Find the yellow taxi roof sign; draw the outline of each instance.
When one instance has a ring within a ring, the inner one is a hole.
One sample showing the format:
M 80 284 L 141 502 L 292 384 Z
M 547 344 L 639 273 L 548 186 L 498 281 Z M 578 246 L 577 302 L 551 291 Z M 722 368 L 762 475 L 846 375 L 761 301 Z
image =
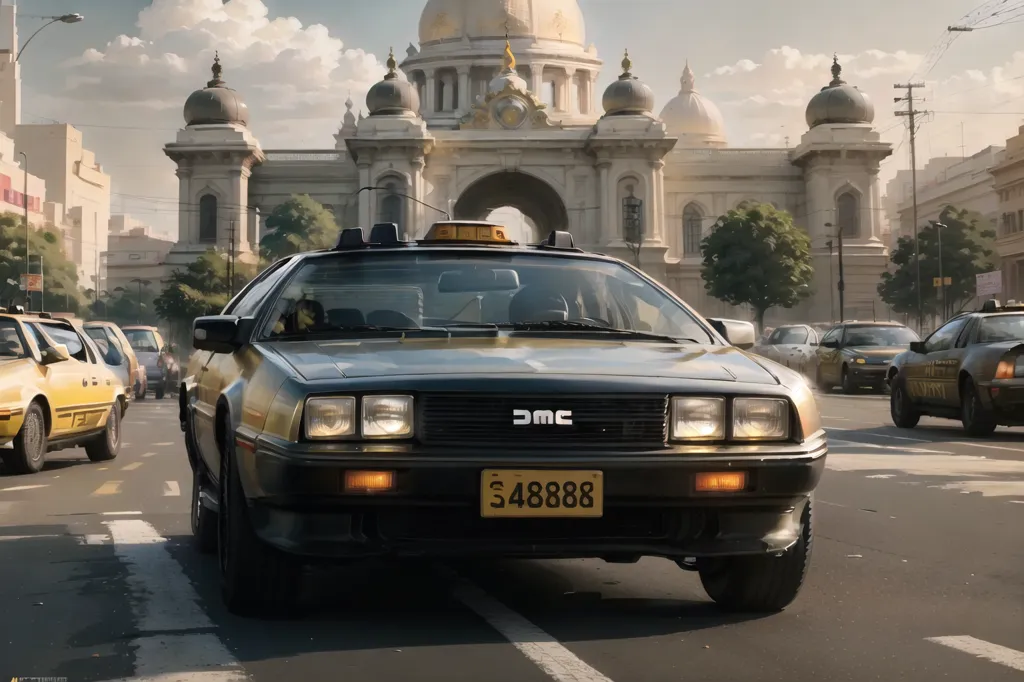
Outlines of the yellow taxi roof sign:
M 428 242 L 456 241 L 463 242 L 476 242 L 492 244 L 516 244 L 509 236 L 507 228 L 503 225 L 481 221 L 445 221 L 434 223 L 431 227 L 423 241 Z

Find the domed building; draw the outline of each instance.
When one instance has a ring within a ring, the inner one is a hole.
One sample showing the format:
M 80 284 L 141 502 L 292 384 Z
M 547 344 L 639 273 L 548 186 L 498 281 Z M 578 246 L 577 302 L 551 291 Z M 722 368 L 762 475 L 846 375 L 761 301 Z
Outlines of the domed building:
M 347 100 L 332 149 L 262 151 L 242 95 L 226 86 L 216 59 L 213 80 L 187 98 L 184 127 L 165 151 L 177 162 L 182 206 L 179 251 L 183 258 L 212 245 L 251 257 L 264 230 L 259 217 L 298 192 L 309 194 L 333 211 L 343 227 L 394 221 L 408 238 L 420 237 L 444 211 L 463 219 L 484 219 L 500 208 L 522 213 L 523 225 L 508 225 L 522 240 L 538 241 L 554 229 L 569 229 L 582 247 L 633 260 L 638 228 L 622 224 L 626 206 L 640 215 L 639 265 L 706 315 L 749 316 L 706 294 L 700 275 L 700 243 L 720 216 L 747 201 L 766 202 L 789 212 L 810 237 L 817 274 L 814 294 L 796 309 L 769 311 L 769 323 L 831 320 L 830 244 L 842 226 L 848 317 L 868 317 L 878 302 L 875 287 L 888 257 L 880 238 L 878 167 L 893 152 L 872 126 L 875 108 L 864 94 L 843 80 L 837 58 L 830 79 L 807 103 L 807 130 L 794 148 L 729 148 L 726 123 L 716 104 L 699 91 L 689 62 L 682 66 L 679 91 L 662 103 L 643 79 L 645 67 L 623 56 L 620 74 L 602 94 L 593 91 L 604 62 L 587 39 L 585 19 L 576 0 L 427 0 L 420 19 L 418 41 L 409 45 L 401 62 L 389 53 L 386 75 L 369 90 L 364 107 Z

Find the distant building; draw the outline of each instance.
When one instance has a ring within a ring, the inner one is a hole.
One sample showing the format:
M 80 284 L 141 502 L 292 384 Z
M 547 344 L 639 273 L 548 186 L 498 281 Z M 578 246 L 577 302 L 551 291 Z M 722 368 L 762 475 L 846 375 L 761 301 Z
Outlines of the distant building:
M 138 286 L 137 280 L 149 281 L 150 290 L 160 291 L 170 275 L 171 269 L 165 262 L 167 255 L 176 242 L 152 237 L 151 228 L 126 215 L 117 215 L 110 219 L 111 226 L 109 240 L 109 248 L 103 255 L 106 267 L 106 276 L 103 289 L 112 294 L 118 288 L 133 289 Z
M 907 223 L 905 233 L 900 216 L 901 208 L 910 203 L 912 209 L 913 192 L 912 187 L 913 177 L 910 169 L 901 169 L 887 182 L 882 203 L 884 219 L 890 235 L 889 247 L 894 248 L 901 236 L 913 236 L 912 219 Z M 926 162 L 925 167 L 917 170 L 917 180 L 919 189 L 934 182 L 952 166 L 959 163 L 963 160 L 951 157 L 934 157 Z
M 1000 268 L 1003 274 L 1003 288 L 1002 299 L 1024 300 L 1024 124 L 1016 136 L 1007 139 L 1005 154 L 1001 161 L 990 170 L 994 180 L 994 188 L 998 201 L 999 223 L 997 232 L 996 249 L 1001 261 Z
M 23 216 L 26 204 L 29 210 L 29 223 L 40 226 L 49 222 L 60 225 L 60 220 L 47 220 L 45 207 L 47 190 L 45 181 L 32 173 L 28 173 L 28 182 L 27 195 L 25 191 L 26 173 L 22 167 L 20 158 L 16 153 L 14 140 L 0 132 L 0 212 L 13 212 Z

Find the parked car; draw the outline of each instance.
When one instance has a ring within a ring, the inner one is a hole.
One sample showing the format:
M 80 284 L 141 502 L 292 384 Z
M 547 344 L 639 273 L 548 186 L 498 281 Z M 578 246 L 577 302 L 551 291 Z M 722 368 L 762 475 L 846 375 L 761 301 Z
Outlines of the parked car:
M 882 392 L 886 388 L 888 367 L 895 357 L 909 348 L 911 343 L 920 340 L 916 333 L 902 324 L 891 322 L 865 322 L 851 321 L 838 324 L 823 336 L 816 351 L 816 361 L 815 380 L 820 390 L 829 392 L 835 385 L 841 385 L 844 393 L 853 393 L 865 386 Z
M 767 339 L 753 348 L 752 352 L 772 360 L 797 371 L 809 377 L 813 376 L 815 365 L 815 353 L 819 340 L 818 334 L 810 325 L 784 325 L 775 329 Z
M 154 326 L 132 325 L 121 328 L 132 349 L 145 369 L 148 385 L 152 388 L 156 398 L 161 399 L 176 386 L 177 362 L 168 350 L 168 347 L 158 329 Z
M 82 325 L 85 331 L 94 341 L 104 355 L 104 362 L 124 380 L 126 390 L 125 395 L 130 399 L 144 399 L 148 384 L 144 367 L 139 361 L 128 339 L 117 325 L 111 322 L 99 321 L 91 321 Z

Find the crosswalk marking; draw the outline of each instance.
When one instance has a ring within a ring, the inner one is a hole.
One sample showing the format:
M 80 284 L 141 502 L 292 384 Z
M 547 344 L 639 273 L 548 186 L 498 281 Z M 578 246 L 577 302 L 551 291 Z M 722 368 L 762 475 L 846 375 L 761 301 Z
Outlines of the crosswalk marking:
M 93 496 L 112 495 L 119 493 L 123 481 L 107 481 L 92 493 Z
M 926 640 L 964 652 L 1016 670 L 1024 672 L 1024 652 L 1019 651 L 968 636 L 946 636 L 942 637 L 927 638 Z
M 133 463 L 122 467 L 121 471 L 132 471 L 137 469 L 142 466 L 142 462 L 135 462 Z
M 143 454 L 140 456 L 144 458 L 149 458 L 154 456 L 157 453 L 152 452 L 148 452 Z
M 163 496 L 180 496 L 181 493 L 179 485 L 177 481 L 165 481 L 164 485 L 164 489 Z
M 175 445 L 175 443 L 171 442 L 161 442 L 152 444 L 156 447 L 166 447 Z

